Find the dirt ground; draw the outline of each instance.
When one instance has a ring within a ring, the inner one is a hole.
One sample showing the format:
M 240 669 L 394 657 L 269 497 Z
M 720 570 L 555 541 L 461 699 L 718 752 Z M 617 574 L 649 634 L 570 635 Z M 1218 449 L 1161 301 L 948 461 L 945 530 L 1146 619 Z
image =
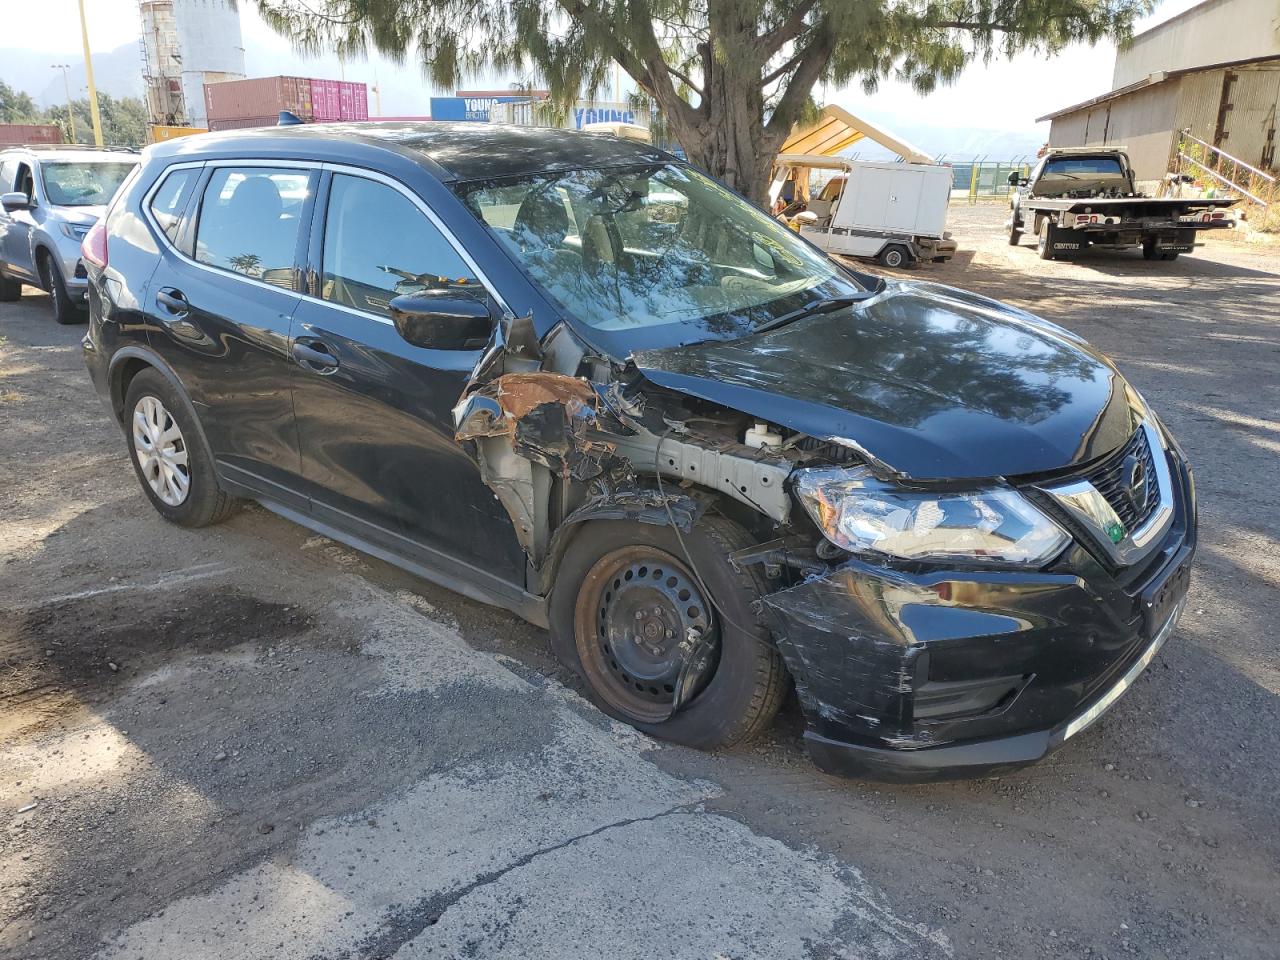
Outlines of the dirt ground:
M 1179 630 L 1135 688 L 1099 724 L 1038 766 L 1006 777 L 935 786 L 896 787 L 825 777 L 807 762 L 793 702 L 762 742 L 711 755 L 656 744 L 590 709 L 550 655 L 546 635 L 506 614 L 454 596 L 250 506 L 220 527 L 192 533 L 163 523 L 137 488 L 122 438 L 93 393 L 79 357 L 80 328 L 55 326 L 38 291 L 0 309 L 0 957 L 12 958 L 612 957 L 627 958 L 954 957 L 1275 958 L 1280 927 L 1280 664 L 1275 625 L 1280 619 L 1280 247 L 1217 240 L 1173 263 L 1147 263 L 1134 253 L 1041 264 L 1030 245 L 1006 246 L 1001 207 L 954 207 L 957 260 L 905 273 L 1006 299 L 1082 334 L 1114 357 L 1180 439 L 1197 471 L 1202 538 L 1190 603 Z

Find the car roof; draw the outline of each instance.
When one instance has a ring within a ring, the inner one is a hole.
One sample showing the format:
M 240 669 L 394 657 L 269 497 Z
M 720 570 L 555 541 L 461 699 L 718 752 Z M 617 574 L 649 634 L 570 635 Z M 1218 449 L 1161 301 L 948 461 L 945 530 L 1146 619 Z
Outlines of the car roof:
M 139 163 L 140 157 L 138 153 L 124 150 L 114 150 L 88 147 L 80 148 L 73 147 L 61 148 L 54 146 L 48 147 L 14 146 L 0 149 L 0 153 L 21 153 L 38 161 L 120 162 Z
M 183 156 L 186 160 L 206 156 L 233 157 L 237 154 L 304 150 L 316 159 L 334 162 L 375 159 L 378 151 L 391 151 L 426 166 L 442 181 L 485 180 L 545 171 L 679 161 L 671 155 L 644 142 L 569 130 L 471 122 L 409 121 L 377 122 L 315 123 L 225 131 L 180 138 L 148 148 L 152 157 Z

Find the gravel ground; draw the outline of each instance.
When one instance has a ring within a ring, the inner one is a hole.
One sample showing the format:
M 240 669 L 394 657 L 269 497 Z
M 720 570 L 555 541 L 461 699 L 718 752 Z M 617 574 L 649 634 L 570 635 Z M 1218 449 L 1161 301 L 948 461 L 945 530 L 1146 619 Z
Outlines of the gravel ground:
M 1280 664 L 1273 625 L 1280 619 L 1280 487 L 1264 480 L 1280 451 L 1280 248 L 1219 239 L 1174 263 L 1147 263 L 1134 254 L 1041 264 L 1030 247 L 1008 248 L 995 205 L 953 208 L 952 227 L 963 250 L 954 262 L 907 272 L 1009 300 L 1081 333 L 1114 357 L 1176 432 L 1195 466 L 1202 507 L 1202 545 L 1186 618 L 1147 674 L 1104 720 L 1041 765 L 1007 777 L 925 787 L 892 787 L 826 777 L 807 763 L 793 703 L 762 742 L 712 755 L 656 744 L 592 711 L 550 656 L 545 634 L 501 612 L 469 602 L 250 507 L 219 528 L 193 533 L 163 523 L 137 488 L 121 439 L 93 394 L 78 357 L 79 329 L 54 326 L 42 293 L 0 307 L 0 956 L 20 958 L 659 957 L 1275 957 L 1279 918 Z

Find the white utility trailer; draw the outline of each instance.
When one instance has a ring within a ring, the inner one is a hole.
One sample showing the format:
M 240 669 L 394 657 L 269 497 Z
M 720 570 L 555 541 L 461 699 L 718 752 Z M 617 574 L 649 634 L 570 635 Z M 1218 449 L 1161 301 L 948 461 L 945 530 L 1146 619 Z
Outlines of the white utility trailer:
M 809 240 L 834 254 L 873 259 L 889 267 L 902 267 L 919 260 L 942 261 L 951 258 L 958 246 L 945 229 L 952 184 L 952 169 L 938 164 L 858 161 L 813 154 L 779 154 L 769 198 L 776 205 L 789 181 L 795 186 L 792 199 L 779 216 Z M 814 169 L 837 171 L 816 196 L 807 199 L 809 172 Z

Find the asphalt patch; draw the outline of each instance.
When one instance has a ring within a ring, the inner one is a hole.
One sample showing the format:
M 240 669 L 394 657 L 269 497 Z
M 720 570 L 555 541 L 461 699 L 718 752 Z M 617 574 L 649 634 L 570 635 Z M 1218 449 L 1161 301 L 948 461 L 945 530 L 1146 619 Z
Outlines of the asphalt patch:
M 303 610 L 223 588 L 205 586 L 177 591 L 122 590 L 53 602 L 25 610 L 0 609 L 0 704 L 6 719 L 0 732 L 47 722 L 80 704 L 100 704 L 114 695 L 129 680 L 179 656 L 223 652 L 247 643 L 269 645 L 296 637 L 312 628 L 312 618 Z

